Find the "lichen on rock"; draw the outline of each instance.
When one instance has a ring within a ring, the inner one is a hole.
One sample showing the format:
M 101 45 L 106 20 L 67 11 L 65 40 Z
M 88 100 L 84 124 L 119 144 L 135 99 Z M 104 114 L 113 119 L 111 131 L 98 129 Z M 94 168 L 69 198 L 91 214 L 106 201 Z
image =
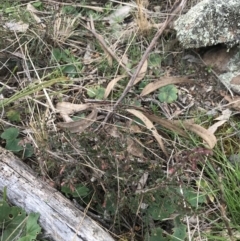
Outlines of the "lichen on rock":
M 180 16 L 174 23 L 174 27 L 177 32 L 177 36 L 184 48 L 196 48 L 215 45 L 220 43 L 224 43 L 228 45 L 228 46 L 232 46 L 240 42 L 240 0 L 203 0 L 192 8 L 184 15 Z

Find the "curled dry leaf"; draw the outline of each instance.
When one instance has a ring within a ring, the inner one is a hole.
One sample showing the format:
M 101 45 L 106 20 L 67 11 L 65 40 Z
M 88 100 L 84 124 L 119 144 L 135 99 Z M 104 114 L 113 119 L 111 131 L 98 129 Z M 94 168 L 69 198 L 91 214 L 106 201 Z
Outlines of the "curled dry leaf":
M 146 159 L 145 158 L 143 154 L 143 149 L 138 143 L 138 142 L 129 137 L 127 139 L 127 150 L 128 154 L 132 155 L 136 157 L 138 157 L 142 159 Z
M 214 120 L 218 120 L 219 121 L 213 124 L 213 125 L 208 128 L 208 132 L 209 131 L 213 134 L 215 133 L 218 128 L 219 127 L 223 125 L 226 121 L 228 121 L 231 116 L 232 112 L 231 110 L 227 109 L 226 109 L 222 111 L 222 115 L 221 115 L 214 119 Z
M 95 107 L 90 114 L 85 118 L 78 121 L 67 123 L 59 123 L 56 125 L 60 128 L 66 129 L 70 131 L 72 133 L 81 133 L 95 122 L 97 118 L 98 111 Z
M 72 119 L 68 116 L 75 113 L 78 112 L 91 108 L 95 108 L 99 106 L 98 104 L 94 104 L 90 103 L 86 104 L 73 104 L 69 102 L 59 102 L 58 104 L 57 102 L 56 108 L 59 112 L 61 116 L 64 120 L 66 122 L 72 122 Z
M 135 190 L 135 194 L 141 193 L 142 192 L 144 187 L 146 184 L 149 174 L 150 173 L 147 172 L 143 173 L 143 174 L 139 180 L 136 191 Z
M 214 148 L 217 142 L 215 135 L 208 130 L 204 128 L 199 125 L 195 124 L 191 124 L 188 122 L 183 122 L 180 124 L 179 122 L 179 126 L 180 125 L 184 127 L 188 130 L 193 132 L 202 138 L 208 145 L 210 149 Z
M 216 132 L 217 128 L 223 125 L 227 120 L 221 120 L 215 123 L 211 126 L 208 128 L 208 131 L 212 133 L 213 134 Z
M 117 76 L 117 77 L 110 81 L 105 91 L 104 98 L 105 100 L 109 95 L 110 93 L 113 89 L 116 83 L 120 80 L 126 77 L 126 75 L 119 75 L 121 76 Z
M 162 138 L 158 133 L 152 122 L 141 112 L 137 110 L 133 109 L 127 109 L 128 112 L 134 115 L 144 122 L 144 123 L 146 126 L 148 130 L 150 130 L 157 141 L 161 149 L 168 158 L 168 154 L 164 145 Z
M 226 121 L 230 119 L 232 112 L 230 109 L 226 109 L 222 111 L 222 115 L 221 115 L 214 119 L 215 120 L 219 120 L 219 121 L 223 120 L 227 120 Z
M 172 84 L 185 83 L 190 83 L 193 81 L 185 77 L 163 77 L 158 80 L 158 81 L 151 83 L 146 86 L 145 86 L 140 95 L 143 96 L 144 96 L 164 86 Z
M 228 105 L 229 107 L 238 111 L 240 110 L 240 97 L 234 97 L 234 99 L 229 95 L 222 93 L 221 94 L 224 98 L 226 100 L 229 102 Z
M 148 64 L 147 59 L 143 64 L 143 65 L 136 78 L 134 82 L 134 85 L 141 81 L 144 77 L 145 77 L 148 66 Z
M 158 116 L 145 113 L 144 114 L 145 116 L 152 121 L 158 124 L 159 124 L 165 128 L 170 130 L 182 136 L 187 137 L 188 135 L 185 131 L 178 126 L 174 121 L 168 120 L 158 117 Z

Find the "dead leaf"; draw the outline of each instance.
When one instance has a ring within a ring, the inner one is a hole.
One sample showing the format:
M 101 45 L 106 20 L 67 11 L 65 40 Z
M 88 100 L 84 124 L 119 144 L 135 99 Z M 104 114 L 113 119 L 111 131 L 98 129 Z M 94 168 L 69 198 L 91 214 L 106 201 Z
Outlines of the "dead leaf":
M 220 94 L 224 97 L 225 101 L 226 99 L 229 103 L 228 102 L 228 107 L 232 108 L 238 111 L 240 110 L 240 97 L 234 97 L 234 99 L 229 95 L 227 95 L 223 93 Z
M 123 18 L 126 18 L 130 13 L 133 7 L 134 6 L 128 5 L 124 5 L 118 8 L 112 13 L 107 17 L 106 16 L 105 20 L 109 20 L 109 23 L 110 25 L 120 23 L 118 22 L 125 19 Z
M 87 65 L 92 63 L 94 60 L 92 57 L 92 55 L 94 48 L 92 43 L 88 43 L 86 47 L 86 49 L 83 59 L 83 63 Z
M 194 82 L 186 77 L 163 77 L 158 80 L 158 81 L 151 83 L 146 86 L 145 86 L 140 95 L 140 96 L 144 96 L 164 86 L 171 84 L 186 83 L 186 82 L 189 83 Z
M 162 125 L 163 127 L 172 131 L 182 136 L 187 137 L 188 137 L 188 134 L 182 129 L 173 121 L 164 119 L 159 117 L 155 115 L 151 115 L 146 113 L 144 113 L 145 116 L 152 121 L 157 123 L 158 124 Z
M 72 133 L 81 133 L 95 122 L 97 117 L 98 111 L 96 108 L 94 109 L 93 109 L 91 113 L 85 118 L 78 121 L 71 122 L 65 123 L 57 123 L 57 126 L 60 128 L 66 129 Z
M 59 102 L 58 104 L 57 102 L 56 108 L 60 113 L 61 116 L 65 122 L 70 122 L 74 121 L 68 116 L 74 113 L 82 111 L 88 109 L 90 107 L 89 104 L 73 104 L 69 102 Z
M 232 111 L 228 109 L 226 109 L 222 111 L 222 115 L 221 115 L 213 120 L 220 120 L 218 121 L 225 120 L 229 120 L 230 117 L 232 113 Z
M 86 104 L 73 104 L 69 102 L 59 102 L 58 104 L 57 102 L 56 108 L 59 112 L 61 116 L 64 120 L 66 122 L 72 122 L 72 119 L 68 116 L 75 113 L 78 112 L 91 108 L 95 108 L 99 106 L 100 105 L 90 103 Z
M 214 134 L 209 131 L 201 126 L 196 124 L 191 124 L 185 121 L 180 124 L 180 123 L 178 124 L 184 126 L 186 129 L 193 132 L 202 138 L 208 145 L 210 149 L 214 148 L 217 142 L 217 140 Z
M 125 124 L 126 128 L 126 130 L 124 127 L 123 131 L 126 131 L 128 133 L 143 133 L 143 132 L 139 125 L 135 124 L 137 123 L 131 119 L 130 120 L 126 120 Z M 141 108 L 138 109 L 141 110 Z
M 141 193 L 142 192 L 144 187 L 146 184 L 149 174 L 148 172 L 144 172 L 140 179 L 139 180 L 136 191 L 135 190 L 135 194 Z
M 132 138 L 128 137 L 127 140 L 127 150 L 128 154 L 132 155 L 136 157 L 138 157 L 144 159 L 145 159 L 144 155 L 143 154 L 143 148 L 141 148 L 141 146 L 137 143 L 139 142 L 134 141 Z
M 120 138 L 121 136 L 121 134 L 118 129 L 117 126 L 111 125 L 107 126 L 106 126 L 104 130 L 105 131 L 112 137 L 116 138 Z
M 9 29 L 11 31 L 25 33 L 27 30 L 29 26 L 29 24 L 27 24 L 21 21 L 17 22 L 9 22 L 5 23 L 5 27 Z
M 126 75 L 121 75 L 119 76 L 118 76 L 112 80 L 110 82 L 107 87 L 105 91 L 104 98 L 105 99 L 107 98 L 110 93 L 113 89 L 116 83 L 120 80 L 126 77 Z
M 227 120 L 221 120 L 215 123 L 211 126 L 208 128 L 208 132 L 209 131 L 213 134 L 216 132 L 217 128 L 223 125 Z
M 137 84 L 139 82 L 145 77 L 148 66 L 148 64 L 147 59 L 143 64 L 142 68 L 141 69 L 138 74 L 138 75 L 135 80 L 133 85 Z
M 125 111 L 127 111 L 132 114 L 139 118 L 139 119 L 143 121 L 146 126 L 148 130 L 150 130 L 157 141 L 161 149 L 168 158 L 168 154 L 164 145 L 162 138 L 158 133 L 152 122 L 141 112 L 137 110 L 133 109 L 128 109 Z

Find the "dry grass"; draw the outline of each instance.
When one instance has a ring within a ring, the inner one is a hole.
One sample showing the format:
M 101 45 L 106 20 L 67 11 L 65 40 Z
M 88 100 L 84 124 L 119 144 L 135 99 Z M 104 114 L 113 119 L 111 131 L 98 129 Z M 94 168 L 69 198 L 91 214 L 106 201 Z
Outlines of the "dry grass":
M 156 234 L 163 240 L 189 240 L 220 240 L 225 234 L 221 230 L 226 229 L 231 240 L 237 235 L 232 229 L 238 229 L 239 221 L 236 217 L 238 196 L 231 193 L 231 182 L 239 181 L 238 172 L 234 172 L 226 156 L 236 152 L 238 148 L 236 131 L 229 123 L 222 127 L 223 132 L 216 134 L 218 138 L 226 138 L 229 142 L 218 142 L 211 154 L 205 145 L 209 142 L 193 128 L 192 124 L 186 124 L 185 119 L 194 118 L 199 126 L 206 129 L 214 123 L 213 119 L 190 105 L 195 97 L 191 83 L 185 84 L 177 82 L 179 100 L 173 103 L 161 103 L 157 97 L 159 89 L 153 89 L 146 97 L 141 94 L 143 89 L 154 81 L 169 80 L 173 76 L 187 75 L 190 70 L 200 71 L 205 76 L 204 68 L 188 64 L 184 68 L 182 59 L 183 51 L 180 46 L 171 43 L 176 41 L 174 33 L 170 30 L 164 32 L 137 78 L 139 82 L 133 86 L 131 90 L 102 129 L 97 129 L 121 95 L 137 65 L 148 47 L 156 30 L 156 24 L 161 25 L 168 13 L 156 13 L 153 9 L 154 3 L 142 0 L 136 0 L 136 4 L 123 19 L 110 24 L 109 17 L 120 4 L 113 2 L 91 6 L 87 3 L 85 9 L 74 4 L 46 2 L 33 13 L 42 20 L 42 24 L 36 23 L 24 4 L 16 6 L 15 12 L 3 14 L 5 22 L 15 19 L 19 12 L 25 12 L 25 18 L 32 21 L 28 30 L 23 33 L 0 29 L 4 36 L 0 45 L 5 70 L 1 82 L 3 98 L 2 107 L 2 130 L 14 125 L 22 130 L 29 129 L 29 136 L 35 149 L 35 156 L 27 160 L 54 186 L 59 189 L 63 188 L 83 206 L 88 208 L 89 214 L 96 213 L 102 217 L 102 224 L 115 234 L 118 240 L 148 240 Z M 15 122 L 7 115 L 12 109 L 21 116 L 20 122 Z M 167 11 L 173 5 L 171 1 L 155 3 Z M 13 62 L 16 67 L 16 58 L 21 67 L 15 73 L 8 63 Z M 74 192 L 85 186 L 86 195 Z M 58 125 L 64 120 L 74 120 L 69 124 Z M 58 103 L 66 103 L 62 109 L 58 109 Z M 92 110 L 97 110 L 97 116 L 91 116 Z M 81 126 L 81 132 L 74 133 L 74 131 Z M 181 120 L 181 124 L 173 121 L 171 119 Z M 190 1 L 188 7 L 196 2 Z M 180 103 L 180 97 L 185 100 Z M 231 178 L 225 179 L 226 174 Z M 235 119 L 233 124 L 238 125 Z

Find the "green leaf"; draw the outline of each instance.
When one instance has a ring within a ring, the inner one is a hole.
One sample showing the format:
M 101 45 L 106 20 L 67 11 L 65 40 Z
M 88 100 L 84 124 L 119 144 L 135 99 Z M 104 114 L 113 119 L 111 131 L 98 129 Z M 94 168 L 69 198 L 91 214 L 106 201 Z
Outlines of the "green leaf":
M 15 206 L 11 207 L 4 201 L 0 201 L 0 220 L 1 226 L 5 226 L 2 234 L 1 235 L 1 241 L 11 240 L 15 240 L 15 238 L 21 235 L 26 219 L 26 212 L 22 209 L 18 207 Z
M 66 66 L 62 69 L 62 72 L 65 74 L 71 75 L 75 75 L 77 72 L 77 70 L 75 66 L 73 65 L 68 65 Z
M 183 189 L 182 192 L 183 190 L 183 195 L 187 202 L 193 207 L 198 207 L 199 205 L 199 204 L 207 202 L 206 201 L 206 194 L 197 193 L 197 192 L 187 189 Z M 181 193 L 179 189 L 178 191 L 179 195 Z
M 26 158 L 30 157 L 34 154 L 34 150 L 33 146 L 29 143 L 27 143 L 24 149 L 24 158 Z
M 96 99 L 98 99 L 102 100 L 104 96 L 105 93 L 105 89 L 101 87 L 99 87 L 98 89 L 97 87 L 96 94 Z
M 17 111 L 13 109 L 11 110 L 10 110 L 6 113 L 7 117 L 10 121 L 14 121 L 19 122 L 21 121 L 20 117 L 20 113 Z
M 61 62 L 59 61 L 61 61 L 63 56 L 63 52 L 58 48 L 54 48 L 52 51 L 52 57 L 53 61 Z
M 90 88 L 87 90 L 87 94 L 90 98 L 94 98 L 96 95 L 96 88 Z
M 40 214 L 36 213 L 30 213 L 27 219 L 26 229 L 26 233 L 25 237 L 20 238 L 18 241 L 30 241 L 35 240 L 37 236 L 40 232 L 41 231 L 41 227 L 39 226 L 37 222 L 39 218 Z
M 82 198 L 86 197 L 89 193 L 89 189 L 85 186 L 81 184 L 77 184 L 79 185 L 76 185 L 75 190 L 73 193 L 70 188 L 68 188 L 70 187 L 65 185 L 61 187 L 61 191 L 68 197 L 72 196 L 73 197 L 77 198 L 78 197 L 82 197 Z
M 87 90 L 87 95 L 91 98 L 97 97 L 95 98 L 97 99 L 101 99 L 99 100 L 103 99 L 105 91 L 105 88 L 98 86 L 96 87 L 92 87 Z
M 154 53 L 150 55 L 148 63 L 149 63 L 149 67 L 151 68 L 151 67 L 153 68 L 161 66 L 162 59 L 161 55 L 157 53 Z
M 73 197 L 80 197 L 84 198 L 85 197 L 89 194 L 89 190 L 86 186 L 82 185 L 77 185 L 74 192 L 72 193 Z
M 40 215 L 35 213 L 31 213 L 27 216 L 26 212 L 21 208 L 19 207 L 14 206 L 10 207 L 7 202 L 2 200 L 1 202 L 0 200 L 0 221 L 1 225 L 5 228 L 1 231 L 1 241 L 8 241 L 12 240 L 25 241 L 31 241 L 35 240 L 38 234 L 39 234 L 41 230 L 40 226 L 36 223 Z
M 41 8 L 43 4 L 42 3 L 41 1 L 36 1 L 38 2 L 33 2 L 32 5 L 36 8 Z
M 176 209 L 176 206 L 171 202 L 169 202 L 167 197 L 165 198 L 160 198 L 157 196 L 155 196 L 156 200 L 156 202 L 150 205 L 148 209 L 148 214 L 150 214 L 153 219 L 156 220 L 161 220 L 167 218 L 169 218 L 171 214 L 173 214 Z
M 169 85 L 165 86 L 159 89 L 158 99 L 162 102 L 170 103 L 174 102 L 177 98 L 177 92 L 178 92 L 177 88 L 173 85 Z
M 144 240 L 147 241 L 165 241 L 169 240 L 165 237 L 163 237 L 163 232 L 161 228 L 154 228 L 156 229 L 152 229 L 151 232 L 151 236 L 147 235 Z
M 5 148 L 8 150 L 15 152 L 19 152 L 19 151 L 23 150 L 23 147 L 19 145 L 20 139 L 14 139 L 12 140 L 7 140 Z
M 6 13 L 12 13 L 16 11 L 16 8 L 14 7 L 11 7 L 7 8 L 3 11 Z
M 1 134 L 1 138 L 8 140 L 13 140 L 17 138 L 19 134 L 19 130 L 17 128 L 11 127 L 7 129 Z
M 173 230 L 174 232 L 172 238 L 171 236 L 171 241 L 174 241 L 185 240 L 186 236 L 187 236 L 186 231 L 186 225 L 182 224 L 180 220 L 180 217 L 179 216 L 175 218 L 174 222 L 174 226 Z
M 76 7 L 69 5 L 65 6 L 63 6 L 62 11 L 64 14 L 77 14 L 78 13 Z

